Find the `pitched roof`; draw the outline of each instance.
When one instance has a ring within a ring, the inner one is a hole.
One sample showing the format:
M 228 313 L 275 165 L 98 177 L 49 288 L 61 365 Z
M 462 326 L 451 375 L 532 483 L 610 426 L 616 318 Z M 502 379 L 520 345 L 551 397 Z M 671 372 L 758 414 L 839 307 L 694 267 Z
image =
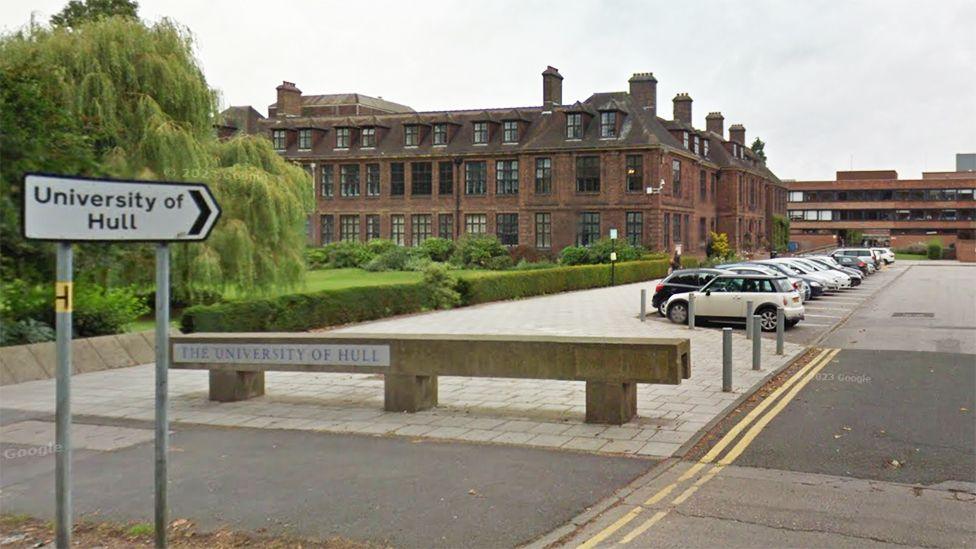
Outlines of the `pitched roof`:
M 324 106 L 355 105 L 360 105 L 386 111 L 392 113 L 409 113 L 415 111 L 411 107 L 393 102 L 383 99 L 357 93 L 338 93 L 340 94 L 301 95 L 301 102 L 303 107 Z M 277 107 L 277 103 L 271 103 L 268 108 Z

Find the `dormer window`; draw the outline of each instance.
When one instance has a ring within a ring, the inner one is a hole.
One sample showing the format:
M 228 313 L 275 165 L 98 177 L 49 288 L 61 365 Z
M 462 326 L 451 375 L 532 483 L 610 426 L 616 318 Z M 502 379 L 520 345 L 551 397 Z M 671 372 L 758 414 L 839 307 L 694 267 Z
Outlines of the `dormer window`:
M 683 144 L 684 148 L 689 149 L 690 151 L 689 132 L 685 131 L 683 133 L 682 131 Z
M 701 154 L 701 141 L 699 136 L 694 134 L 693 138 L 694 152 L 699 155 Z
M 503 121 L 503 143 L 517 143 L 519 139 L 518 130 L 518 121 Z
M 616 123 L 617 117 L 617 113 L 613 111 L 606 111 L 600 113 L 600 134 L 601 138 L 614 138 L 617 134 Z
M 473 122 L 473 144 L 486 144 L 488 141 L 488 126 L 487 122 Z
M 376 144 L 376 129 L 373 127 L 364 127 L 361 131 L 361 144 L 362 148 L 374 148 Z
M 404 142 L 405 146 L 417 146 L 419 143 L 419 129 L 420 129 L 418 125 L 404 125 Z
M 567 113 L 566 137 L 569 139 L 582 139 L 582 113 Z
M 346 127 L 336 128 L 336 149 L 348 149 L 350 145 L 350 136 L 351 132 L 350 128 Z
M 298 148 L 301 150 L 310 150 L 312 145 L 312 134 L 311 129 L 298 129 Z
M 274 148 L 279 151 L 285 150 L 286 146 L 286 130 L 272 130 L 272 139 Z
M 448 135 L 448 131 L 447 124 L 435 124 L 433 128 L 433 145 L 444 145 L 447 143 Z
M 709 140 L 707 139 L 703 139 L 703 156 L 708 157 L 709 157 Z

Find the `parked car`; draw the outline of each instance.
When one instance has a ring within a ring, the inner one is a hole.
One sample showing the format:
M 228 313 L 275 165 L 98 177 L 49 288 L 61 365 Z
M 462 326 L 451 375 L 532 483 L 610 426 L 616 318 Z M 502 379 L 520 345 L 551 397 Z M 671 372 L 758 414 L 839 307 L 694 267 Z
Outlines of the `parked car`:
M 808 284 L 801 278 L 795 276 L 780 272 L 771 266 L 754 263 L 744 263 L 740 264 L 729 264 L 716 266 L 716 268 L 732 272 L 744 274 L 760 274 L 776 276 L 780 276 L 785 274 L 793 287 L 801 296 L 801 301 L 805 301 L 811 298 L 811 290 Z
M 850 276 L 838 269 L 824 265 L 805 257 L 801 257 L 792 259 L 812 269 L 817 272 L 823 273 L 834 277 L 840 284 L 840 288 L 847 288 L 852 287 L 854 283 Z
M 889 248 L 871 248 L 872 251 L 879 254 L 883 262 L 887 265 L 893 264 L 895 261 L 895 255 L 893 251 Z
M 806 256 L 803 258 L 823 266 L 826 268 L 844 273 L 851 278 L 851 283 L 852 287 L 860 285 L 864 275 L 858 269 L 845 267 L 836 262 L 831 256 L 823 256 L 816 255 L 812 256 Z
M 777 307 L 783 307 L 787 328 L 791 328 L 804 318 L 804 309 L 799 296 L 785 276 L 777 276 L 730 273 L 718 275 L 700 290 L 672 295 L 666 304 L 667 316 L 673 323 L 686 324 L 688 320 L 688 302 L 690 294 L 695 296 L 695 306 L 696 322 L 700 319 L 705 321 L 712 320 L 744 323 L 746 319 L 747 300 L 754 303 L 754 314 L 760 316 L 760 324 L 763 331 L 772 331 L 776 329 Z
M 695 268 L 678 270 L 673 272 L 659 283 L 655 288 L 651 303 L 652 307 L 656 308 L 661 316 L 665 316 L 665 305 L 668 299 L 674 294 L 687 292 L 699 289 L 709 282 L 716 276 L 725 272 L 715 268 Z
M 834 257 L 834 258 L 839 264 L 848 267 L 856 268 L 861 271 L 863 275 L 867 276 L 869 274 L 868 265 L 862 258 L 842 255 Z
M 869 248 L 840 248 L 829 254 L 835 257 L 839 255 L 843 255 L 862 258 L 865 261 L 871 264 L 876 268 L 880 266 L 881 261 L 880 256 Z
M 825 289 L 825 284 L 819 278 L 811 276 L 785 264 L 769 260 L 754 260 L 746 264 L 756 264 L 765 266 L 775 270 L 784 275 L 791 277 L 797 277 L 804 281 L 811 291 L 807 299 L 814 299 L 822 295 Z
M 792 268 L 817 279 L 824 285 L 826 290 L 836 290 L 841 288 L 841 282 L 839 278 L 826 272 L 821 272 L 799 261 L 795 258 L 777 258 L 769 260 L 770 261 L 787 265 Z

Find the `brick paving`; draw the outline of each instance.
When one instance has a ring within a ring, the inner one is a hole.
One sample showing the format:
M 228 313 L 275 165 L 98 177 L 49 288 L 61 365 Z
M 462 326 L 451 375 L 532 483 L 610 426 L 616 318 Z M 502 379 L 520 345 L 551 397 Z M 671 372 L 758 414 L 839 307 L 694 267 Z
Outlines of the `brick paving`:
M 669 456 L 739 396 L 761 382 L 773 370 L 803 350 L 803 346 L 787 343 L 785 356 L 774 356 L 775 341 L 763 339 L 763 370 L 751 370 L 751 342 L 737 329 L 733 341 L 734 392 L 721 393 L 721 329 L 693 329 L 661 322 L 641 323 L 637 317 L 641 287 L 653 291 L 654 282 L 583 291 L 423 314 L 344 327 L 337 333 L 421 333 L 685 337 L 691 340 L 692 377 L 678 385 L 638 385 L 638 418 L 622 427 L 584 424 L 585 397 L 584 382 L 485 378 L 439 377 L 439 406 L 433 410 L 414 414 L 383 412 L 383 376 L 363 374 L 315 374 L 295 372 L 269 372 L 266 377 L 267 395 L 244 402 L 218 403 L 207 400 L 207 371 L 170 370 L 171 417 L 172 422 L 268 429 L 288 429 L 524 445 L 578 451 L 641 456 Z M 72 390 L 73 414 L 144 420 L 153 420 L 153 368 L 151 364 L 74 376 Z M 39 380 L 0 388 L 0 401 L 5 409 L 54 413 L 54 380 Z

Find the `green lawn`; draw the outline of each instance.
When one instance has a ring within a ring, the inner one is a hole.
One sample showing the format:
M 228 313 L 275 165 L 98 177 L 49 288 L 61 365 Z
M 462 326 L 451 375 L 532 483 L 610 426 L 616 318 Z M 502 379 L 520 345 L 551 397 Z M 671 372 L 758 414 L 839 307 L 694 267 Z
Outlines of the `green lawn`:
M 928 259 L 927 255 L 923 254 L 917 254 L 903 253 L 895 252 L 895 260 L 926 260 Z

